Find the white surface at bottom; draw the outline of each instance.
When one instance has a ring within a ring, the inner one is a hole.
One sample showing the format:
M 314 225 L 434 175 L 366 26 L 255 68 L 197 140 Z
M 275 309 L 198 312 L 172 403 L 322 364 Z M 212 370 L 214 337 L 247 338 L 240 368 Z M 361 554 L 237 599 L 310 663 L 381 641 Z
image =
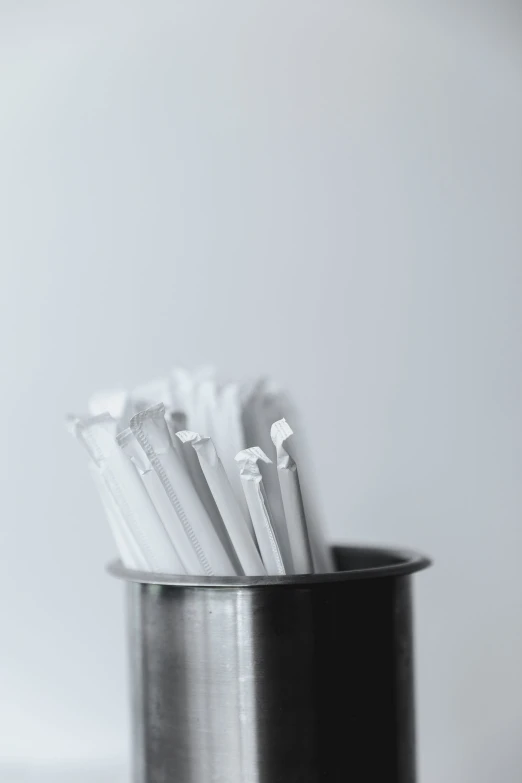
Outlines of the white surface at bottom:
M 4 763 L 0 762 L 0 783 L 130 783 L 130 773 L 124 764 L 96 764 L 87 762 L 69 763 L 42 763 L 38 762 L 24 763 Z

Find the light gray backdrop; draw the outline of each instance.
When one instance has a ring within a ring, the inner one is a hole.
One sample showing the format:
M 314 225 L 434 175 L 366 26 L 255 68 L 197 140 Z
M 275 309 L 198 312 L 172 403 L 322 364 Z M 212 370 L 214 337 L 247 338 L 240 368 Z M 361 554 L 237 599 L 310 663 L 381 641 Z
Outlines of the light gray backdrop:
M 2 444 L 0 450 L 0 757 L 10 770 L 1 780 L 62 780 L 52 766 L 64 759 L 63 780 L 69 782 L 84 760 L 97 766 L 90 779 L 115 781 L 127 752 L 122 586 L 103 575 L 113 547 L 79 449 L 62 427 L 66 410 L 81 411 L 93 389 L 149 379 L 178 363 L 214 362 L 230 375 L 270 372 L 289 388 L 301 409 L 314 454 L 327 528 L 331 538 L 402 543 L 434 555 L 436 568 L 416 578 L 420 765 L 422 783 L 514 783 L 522 778 L 521 381 L 522 31 L 517 3 L 250 1 L 85 0 L 0 2 L 0 276 Z

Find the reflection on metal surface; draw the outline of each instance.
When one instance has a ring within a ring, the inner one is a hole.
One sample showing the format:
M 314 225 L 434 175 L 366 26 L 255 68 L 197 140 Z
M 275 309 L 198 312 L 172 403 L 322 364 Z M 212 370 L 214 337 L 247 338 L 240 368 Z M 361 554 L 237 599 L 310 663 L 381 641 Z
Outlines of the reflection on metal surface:
M 336 551 L 340 567 L 356 567 L 361 574 L 367 566 L 380 569 L 376 578 L 329 579 L 239 586 L 221 585 L 207 586 L 128 583 L 134 718 L 135 783 L 339 783 L 344 782 L 412 783 L 415 779 L 410 573 L 394 569 L 401 554 L 388 551 L 388 571 L 384 550 L 346 548 Z M 421 559 L 412 559 L 409 571 L 419 570 Z

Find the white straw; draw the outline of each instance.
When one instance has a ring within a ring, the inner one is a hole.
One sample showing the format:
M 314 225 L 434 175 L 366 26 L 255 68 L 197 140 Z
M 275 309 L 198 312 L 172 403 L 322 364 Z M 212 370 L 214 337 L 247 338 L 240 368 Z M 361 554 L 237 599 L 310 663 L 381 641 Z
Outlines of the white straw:
M 180 561 L 180 569 L 177 574 L 201 575 L 201 565 L 196 552 L 189 540 L 179 518 L 171 504 L 163 486 L 158 476 L 154 470 L 147 456 L 139 444 L 129 427 L 117 436 L 117 442 L 122 450 L 134 465 L 139 474 L 153 504 L 163 523 Z
M 186 430 L 176 432 L 175 440 L 179 447 L 182 458 L 193 485 L 205 508 L 212 524 L 222 544 L 233 563 L 235 571 L 241 574 L 241 567 L 235 550 L 228 533 L 221 514 L 203 471 L 196 453 L 192 447 L 194 441 L 201 439 L 198 433 Z
M 264 565 L 268 574 L 282 575 L 287 573 L 277 538 L 275 533 L 273 521 L 264 489 L 262 477 L 257 462 L 261 460 L 266 463 L 272 462 L 259 447 L 253 447 L 242 451 L 235 457 L 240 466 L 240 474 L 243 488 L 255 531 Z
M 221 515 L 237 555 L 245 574 L 254 575 L 259 575 L 267 573 L 251 533 L 245 516 L 235 497 L 232 487 L 211 438 L 197 438 L 192 440 L 192 445 L 199 459 L 200 465 Z
M 216 574 L 223 575 L 235 575 L 235 569 L 226 551 L 218 537 L 207 513 L 185 469 L 182 461 L 172 443 L 164 414 L 166 409 L 162 403 L 137 414 L 131 419 L 130 426 L 140 445 L 144 450 L 184 528 L 185 532 L 197 554 L 204 574 L 211 576 Z
M 303 503 L 296 464 L 285 449 L 286 440 L 294 433 L 284 418 L 273 424 L 270 432 L 272 440 L 276 448 L 277 462 L 277 468 L 291 551 L 294 573 L 313 573 L 313 562 Z
M 317 499 L 313 492 L 313 475 L 307 459 L 307 451 L 304 444 L 302 430 L 298 430 L 285 444 L 285 449 L 299 468 L 301 482 L 300 486 L 304 510 L 312 553 L 315 573 L 329 573 L 335 570 L 335 566 L 331 550 L 327 544 L 320 521 L 320 517 L 317 507 Z
M 245 439 L 242 421 L 242 409 L 241 390 L 238 383 L 229 383 L 220 390 L 219 399 L 219 410 L 215 420 L 213 433 L 206 432 L 205 435 L 211 436 L 235 495 L 253 535 L 253 530 L 248 511 L 237 464 L 235 460 L 235 455 L 248 446 Z
M 277 419 L 281 418 L 281 403 L 279 391 L 266 379 L 262 379 L 255 384 L 248 395 L 243 415 L 243 421 L 245 432 L 246 447 L 259 447 L 267 456 L 272 456 L 274 450 L 270 435 L 270 426 Z M 275 470 L 262 463 L 259 467 L 263 479 L 263 483 L 278 541 L 285 563 L 290 562 L 291 558 L 290 547 L 278 479 Z
M 132 570 L 149 571 L 149 565 L 141 552 L 134 539 L 130 534 L 122 514 L 112 495 L 108 489 L 97 465 L 92 461 L 88 463 L 88 468 L 100 496 L 101 501 L 123 565 L 127 568 Z
M 134 467 L 121 451 L 113 437 L 114 422 L 108 414 L 81 421 L 76 423 L 76 435 L 83 441 L 98 467 L 101 475 L 118 508 L 130 534 L 134 539 L 150 569 L 159 573 L 177 573 L 180 566 L 179 560 L 165 529 Z

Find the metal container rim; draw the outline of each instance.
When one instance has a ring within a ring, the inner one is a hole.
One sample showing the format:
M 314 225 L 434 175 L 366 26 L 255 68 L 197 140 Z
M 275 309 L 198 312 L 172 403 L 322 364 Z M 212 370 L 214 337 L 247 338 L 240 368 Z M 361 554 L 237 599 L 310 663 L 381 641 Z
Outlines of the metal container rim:
M 326 573 L 321 573 L 277 576 L 273 575 L 265 576 L 201 576 L 173 575 L 138 571 L 125 568 L 119 560 L 111 561 L 107 567 L 109 574 L 125 581 L 143 584 L 190 588 L 253 588 L 310 586 L 365 579 L 406 576 L 431 566 L 431 560 L 418 552 L 400 548 L 369 545 L 348 546 L 344 545 L 332 545 L 334 558 L 355 556 L 359 562 L 354 568 Z M 368 564 L 361 566 L 359 560 L 367 558 Z

